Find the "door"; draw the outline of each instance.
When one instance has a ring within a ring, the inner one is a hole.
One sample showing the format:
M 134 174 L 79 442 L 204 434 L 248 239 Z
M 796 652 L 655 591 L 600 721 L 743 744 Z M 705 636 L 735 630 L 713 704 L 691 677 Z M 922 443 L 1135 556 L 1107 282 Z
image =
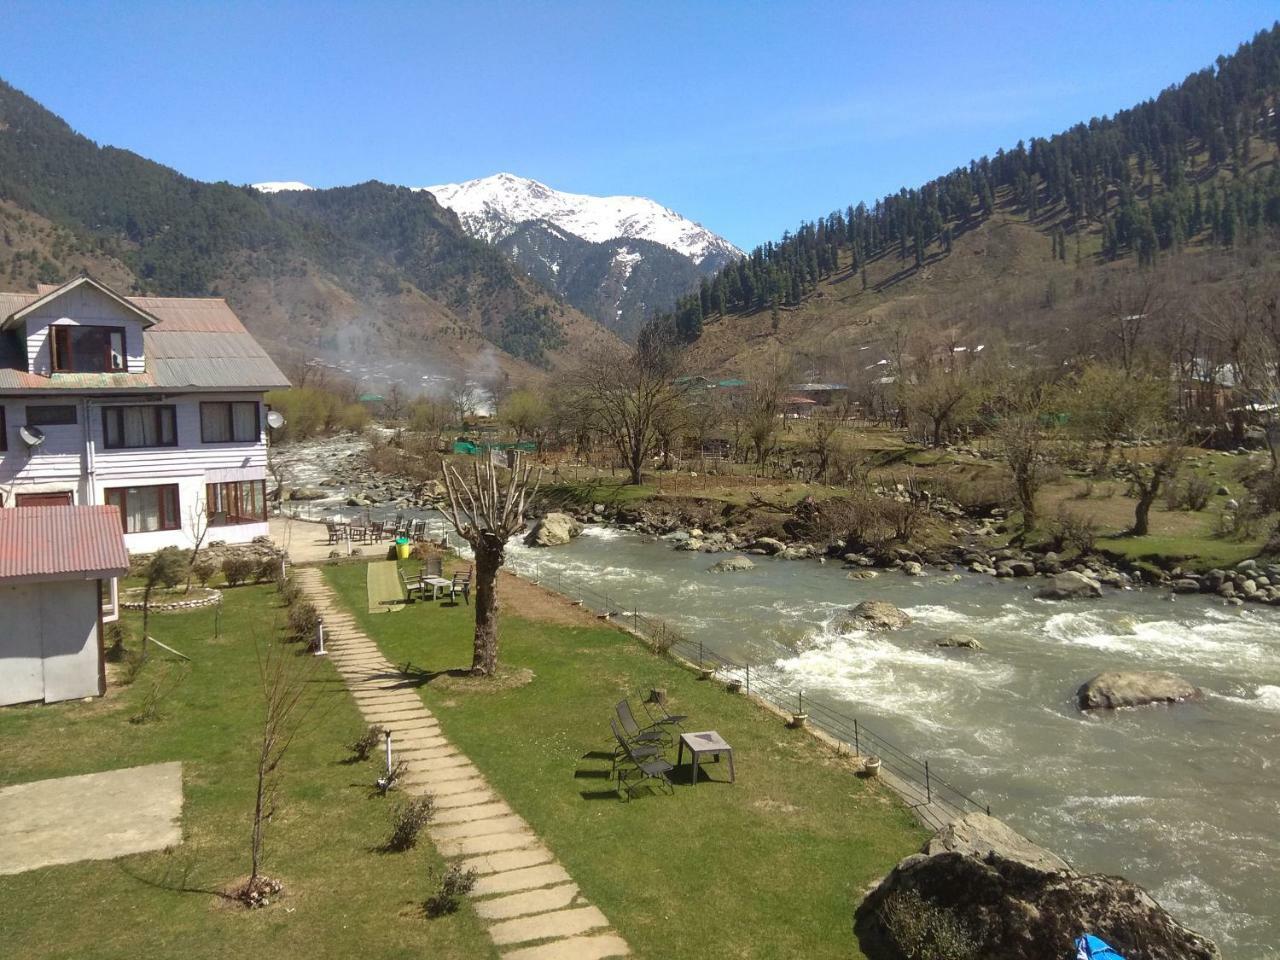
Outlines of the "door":
M 57 492 L 29 493 L 16 493 L 15 505 L 19 507 L 46 506 L 68 506 L 73 504 L 72 491 L 61 491 Z
M 42 614 L 37 585 L 32 584 L 0 585 L 0 609 L 4 609 L 4 618 L 0 625 L 0 705 L 43 700 L 45 695 L 42 642 Z

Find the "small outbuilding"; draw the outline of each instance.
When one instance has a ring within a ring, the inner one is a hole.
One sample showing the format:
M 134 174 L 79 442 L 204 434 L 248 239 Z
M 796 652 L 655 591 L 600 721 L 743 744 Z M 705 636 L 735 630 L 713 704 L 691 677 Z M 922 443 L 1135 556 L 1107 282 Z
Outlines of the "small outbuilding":
M 51 702 L 100 695 L 105 692 L 105 665 L 103 643 L 103 598 L 114 595 L 114 579 L 127 573 L 129 562 L 117 506 L 26 506 L 0 510 L 0 653 L 0 705 L 37 701 Z

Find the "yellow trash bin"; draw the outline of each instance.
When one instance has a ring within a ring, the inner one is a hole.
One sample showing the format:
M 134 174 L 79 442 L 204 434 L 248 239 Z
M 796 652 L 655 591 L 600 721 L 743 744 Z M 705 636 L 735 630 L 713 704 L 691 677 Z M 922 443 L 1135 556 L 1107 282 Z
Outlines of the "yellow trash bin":
M 401 560 L 408 559 L 410 555 L 411 547 L 410 541 L 406 538 L 401 537 L 396 539 L 395 544 L 396 554 L 397 558 Z

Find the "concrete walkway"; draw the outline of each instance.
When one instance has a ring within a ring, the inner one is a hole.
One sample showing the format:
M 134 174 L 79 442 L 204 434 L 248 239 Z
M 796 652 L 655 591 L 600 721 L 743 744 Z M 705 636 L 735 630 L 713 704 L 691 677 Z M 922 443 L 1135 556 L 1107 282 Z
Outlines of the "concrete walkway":
M 0 874 L 13 874 L 51 865 L 112 858 L 160 849 L 182 843 L 181 816 L 183 799 L 181 762 L 169 762 L 89 774 L 36 781 L 0 789 Z
M 629 945 L 612 929 L 603 913 L 584 898 L 570 876 L 529 827 L 492 788 L 477 768 L 443 736 L 438 723 L 412 687 L 406 687 L 402 678 L 339 601 L 319 569 L 299 567 L 293 574 L 304 594 L 317 606 L 326 625 L 326 648 L 368 723 L 381 725 L 392 731 L 393 756 L 408 762 L 404 790 L 413 795 L 432 794 L 437 816 L 427 831 L 442 856 L 478 873 L 473 905 L 504 960 L 598 960 L 629 955 Z

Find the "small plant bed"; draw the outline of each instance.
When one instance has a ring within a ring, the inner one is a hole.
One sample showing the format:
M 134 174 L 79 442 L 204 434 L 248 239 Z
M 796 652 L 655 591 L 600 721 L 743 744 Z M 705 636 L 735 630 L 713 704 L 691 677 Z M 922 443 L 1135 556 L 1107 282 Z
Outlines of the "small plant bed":
M 6 960 L 174 955 L 209 960 L 241 955 L 256 958 L 435 958 L 453 960 L 497 957 L 492 944 L 468 904 L 437 919 L 426 919 L 423 904 L 438 893 L 445 865 L 421 834 L 422 812 L 401 828 L 397 843 L 417 840 L 402 852 L 382 854 L 392 832 L 387 805 L 368 796 L 380 759 L 376 737 L 365 765 L 349 764 L 351 746 L 368 729 L 328 660 L 307 656 L 305 643 L 288 642 L 286 609 L 273 585 L 227 590 L 221 610 L 206 608 L 152 619 L 151 634 L 193 658 L 184 664 L 152 646 L 150 658 L 139 664 L 140 614 L 125 613 L 120 652 L 110 672 L 113 683 L 106 697 L 88 701 L 0 709 L 0 786 L 169 761 L 183 762 L 182 843 L 165 851 L 51 867 L 0 878 L 0 903 L 22 909 L 0 908 L 0 952 Z M 282 762 L 280 784 L 267 830 L 258 884 L 246 891 L 264 698 L 257 651 L 261 642 L 274 642 L 292 663 L 311 665 L 310 684 L 317 698 Z M 215 615 L 220 617 L 221 642 L 214 641 Z
M 188 590 L 182 586 L 171 588 L 152 590 L 150 607 L 152 612 L 168 612 L 192 609 L 216 604 L 222 602 L 222 591 L 213 588 L 193 586 Z M 120 607 L 125 610 L 139 610 L 143 609 L 145 589 L 135 587 L 122 590 L 120 594 Z
M 859 766 L 741 696 L 727 697 L 719 684 L 705 683 L 628 635 L 557 601 L 536 605 L 524 601 L 532 587 L 503 577 L 498 586 L 504 602 L 500 662 L 507 672 L 532 671 L 532 681 L 519 686 L 458 681 L 458 672 L 470 664 L 473 624 L 467 606 L 418 605 L 396 618 L 366 614 L 364 572 L 356 567 L 330 567 L 323 572 L 342 600 L 391 662 L 408 667 L 420 681 L 419 692 L 450 740 L 473 761 L 501 795 L 548 845 L 589 901 L 599 907 L 636 956 L 682 958 L 861 957 L 851 931 L 852 913 L 864 890 L 923 842 L 925 834 L 894 795 L 875 780 L 857 777 Z M 677 773 L 673 796 L 639 790 L 631 802 L 622 802 L 610 774 L 611 738 L 608 720 L 614 703 L 627 696 L 635 709 L 652 688 L 666 688 L 670 711 L 691 715 L 685 730 L 717 730 L 735 749 L 737 784 L 704 782 L 691 789 Z M 451 884 L 439 875 L 442 896 L 428 911 L 445 905 Z

